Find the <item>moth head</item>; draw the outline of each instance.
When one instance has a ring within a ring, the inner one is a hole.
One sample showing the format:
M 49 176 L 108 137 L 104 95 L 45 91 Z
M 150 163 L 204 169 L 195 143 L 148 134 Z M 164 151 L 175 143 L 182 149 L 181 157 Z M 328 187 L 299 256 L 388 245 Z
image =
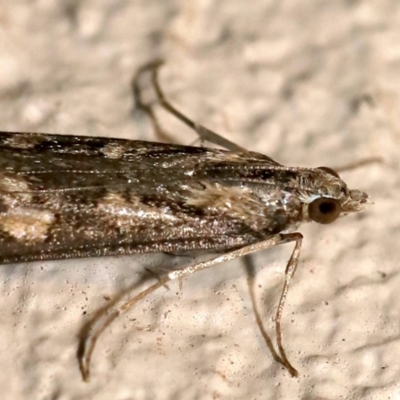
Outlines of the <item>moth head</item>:
M 330 224 L 340 217 L 348 214 L 349 213 L 362 211 L 369 202 L 369 198 L 367 194 L 358 190 L 349 190 L 344 182 L 340 178 L 339 174 L 335 171 L 327 167 L 319 167 L 317 169 L 321 176 L 329 181 L 328 190 L 323 191 L 309 200 L 306 211 L 310 220 L 322 224 Z

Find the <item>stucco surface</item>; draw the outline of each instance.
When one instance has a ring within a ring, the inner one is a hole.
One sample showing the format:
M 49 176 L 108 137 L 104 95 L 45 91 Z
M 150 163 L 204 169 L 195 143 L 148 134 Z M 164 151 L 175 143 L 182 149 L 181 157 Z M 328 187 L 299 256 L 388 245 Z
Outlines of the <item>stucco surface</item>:
M 134 71 L 144 63 L 161 56 L 167 61 L 160 78 L 169 98 L 186 114 L 241 145 L 267 154 L 283 164 L 297 166 L 340 166 L 368 157 L 380 156 L 385 161 L 342 174 L 349 186 L 368 192 L 374 202 L 363 215 L 350 216 L 327 226 L 312 224 L 299 228 L 305 237 L 299 267 L 288 296 L 283 325 L 284 340 L 288 356 L 301 375 L 294 379 L 273 360 L 254 318 L 246 269 L 243 260 L 224 264 L 186 279 L 180 289 L 178 282 L 171 284 L 168 292 L 164 287 L 113 323 L 101 338 L 94 353 L 91 383 L 82 383 L 76 360 L 78 333 L 93 313 L 128 286 L 139 280 L 144 261 L 129 257 L 30 263 L 0 267 L 0 391 L 2 399 L 112 399 L 116 400 L 173 399 L 400 399 L 400 310 L 399 306 L 400 184 L 400 5 L 397 0 L 369 1 L 245 1 L 68 0 L 15 0 L 0 2 L 0 129 L 10 131 L 30 131 L 156 140 L 146 118 L 133 112 L 129 82 Z M 252 260 L 255 271 L 254 295 L 266 329 L 274 341 L 274 313 L 292 246 L 287 245 L 255 255 Z M 176 142 L 190 144 L 196 136 L 168 116 L 162 115 L 163 124 Z

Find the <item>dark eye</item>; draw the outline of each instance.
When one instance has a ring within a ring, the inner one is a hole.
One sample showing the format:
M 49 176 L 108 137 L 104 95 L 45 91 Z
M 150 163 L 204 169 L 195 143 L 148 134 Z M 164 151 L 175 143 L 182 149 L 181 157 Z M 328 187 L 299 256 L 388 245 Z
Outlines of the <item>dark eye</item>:
M 341 207 L 340 202 L 334 199 L 328 198 L 319 198 L 311 202 L 308 206 L 308 213 L 311 219 L 316 222 L 322 224 L 328 224 L 334 222 L 339 216 L 341 212 Z
M 318 167 L 317 169 L 321 170 L 330 174 L 338 178 L 340 178 L 339 174 L 334 170 L 328 167 Z

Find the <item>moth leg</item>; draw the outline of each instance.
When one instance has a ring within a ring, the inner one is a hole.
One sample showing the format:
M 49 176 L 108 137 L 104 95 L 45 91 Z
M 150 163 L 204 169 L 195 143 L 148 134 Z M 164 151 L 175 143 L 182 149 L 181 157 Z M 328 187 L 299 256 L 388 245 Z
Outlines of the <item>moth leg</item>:
M 161 278 L 160 275 L 156 273 L 156 272 L 149 268 L 145 268 L 145 271 L 154 278 L 158 280 L 162 279 Z M 168 290 L 170 290 L 168 286 L 169 285 L 164 285 L 164 287 Z
M 234 143 L 205 127 L 193 121 L 178 110 L 167 100 L 159 84 L 158 71 L 163 64 L 163 60 L 157 60 L 140 68 L 138 72 L 134 78 L 132 83 L 133 93 L 136 100 L 136 106 L 148 114 L 153 123 L 157 133 L 163 132 L 153 110 L 151 105 L 145 104 L 142 99 L 142 94 L 138 82 L 141 75 L 146 72 L 150 72 L 153 85 L 157 96 L 157 100 L 162 107 L 196 132 L 201 141 L 207 141 L 231 151 L 240 152 L 248 152 L 248 150 Z
M 382 157 L 376 156 L 378 157 L 370 157 L 362 159 L 359 160 L 336 168 L 332 168 L 337 172 L 339 172 L 350 171 L 356 169 L 363 166 L 375 163 L 383 163 L 383 161 Z
M 303 236 L 299 233 L 292 233 L 288 234 L 279 234 L 261 242 L 255 243 L 219 256 L 209 260 L 193 264 L 179 270 L 173 271 L 162 277 L 155 283 L 134 297 L 104 314 L 94 321 L 92 326 L 85 332 L 85 336 L 81 338 L 80 349 L 78 355 L 78 359 L 83 380 L 90 381 L 90 367 L 91 359 L 97 340 L 105 329 L 120 315 L 128 311 L 138 302 L 159 288 L 176 279 L 180 280 L 187 276 L 215 265 L 265 249 L 278 245 L 291 242 L 295 242 L 295 247 L 287 264 L 285 272 L 285 281 L 276 314 L 276 326 L 277 344 L 280 356 L 279 362 L 289 371 L 292 376 L 297 376 L 298 374 L 296 370 L 288 360 L 283 348 L 281 334 L 281 322 L 283 310 L 289 287 L 290 282 L 295 272 L 297 265 Z
M 291 364 L 287 358 L 286 354 L 284 350 L 282 341 L 281 324 L 284 306 L 288 292 L 291 280 L 293 277 L 296 270 L 300 253 L 303 236 L 299 233 L 293 233 L 290 241 L 295 241 L 295 246 L 286 267 L 285 272 L 285 280 L 278 305 L 275 319 L 276 339 L 279 353 L 282 360 L 282 364 L 287 368 L 290 374 L 294 377 L 298 377 L 298 372 Z
M 143 91 L 140 87 L 139 82 L 142 75 L 151 69 L 155 68 L 159 65 L 163 64 L 163 60 L 156 60 L 139 68 L 132 80 L 131 85 L 134 102 L 134 108 L 140 110 L 146 114 L 149 118 L 154 128 L 156 135 L 161 141 L 165 141 L 169 143 L 174 143 L 172 135 L 165 131 L 161 126 L 155 112 L 154 113 L 153 104 L 148 102 L 144 101 L 143 96 Z

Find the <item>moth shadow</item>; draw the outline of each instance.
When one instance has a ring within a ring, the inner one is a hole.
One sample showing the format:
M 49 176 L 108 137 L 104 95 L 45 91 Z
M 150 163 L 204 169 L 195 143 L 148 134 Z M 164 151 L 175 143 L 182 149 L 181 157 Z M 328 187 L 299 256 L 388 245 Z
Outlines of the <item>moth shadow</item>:
M 247 280 L 252 307 L 258 329 L 274 360 L 280 364 L 284 363 L 282 359 L 276 351 L 272 340 L 264 327 L 260 311 L 257 305 L 255 294 L 255 277 L 256 275 L 255 270 L 255 266 L 252 257 L 246 256 L 243 258 L 245 270 L 247 275 Z
M 90 367 L 90 361 L 94 346 L 97 340 L 106 327 L 120 314 L 117 310 L 119 305 L 133 292 L 142 287 L 149 281 L 155 279 L 159 281 L 170 271 L 182 268 L 182 264 L 186 264 L 188 260 L 194 258 L 183 254 L 172 254 L 160 253 L 161 258 L 156 256 L 152 258 L 143 257 L 141 260 L 143 271 L 135 281 L 130 285 L 123 289 L 103 306 L 94 311 L 90 318 L 82 326 L 78 334 L 78 347 L 76 355 L 84 381 L 89 381 Z M 168 285 L 164 285 L 169 290 Z

